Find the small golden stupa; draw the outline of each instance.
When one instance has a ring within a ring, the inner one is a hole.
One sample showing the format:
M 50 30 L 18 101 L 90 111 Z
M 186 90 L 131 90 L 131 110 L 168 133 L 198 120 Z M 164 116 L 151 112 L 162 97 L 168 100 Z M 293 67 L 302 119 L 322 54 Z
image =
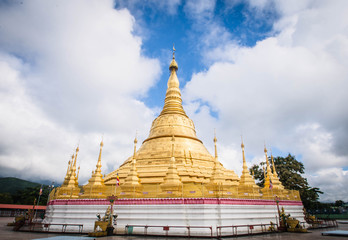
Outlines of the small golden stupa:
M 201 140 L 197 138 L 194 123 L 186 114 L 183 108 L 177 75 L 178 65 L 175 60 L 175 51 L 173 47 L 173 57 L 169 67 L 170 73 L 163 109 L 158 117 L 153 121 L 148 138 L 144 140 L 140 148 L 136 150 L 137 139 L 134 140 L 134 153 L 118 169 L 106 175 L 103 180 L 101 172 L 101 154 L 103 143 L 101 143 L 100 152 L 97 167 L 87 185 L 83 187 L 84 191 L 81 195 L 77 184 L 76 165 L 77 149 L 74 161 L 69 162 L 68 170 L 63 185 L 52 194 L 51 199 L 78 198 L 103 198 L 114 195 L 120 198 L 239 198 L 262 199 L 272 199 L 276 196 L 285 200 L 300 200 L 298 192 L 285 190 L 278 178 L 274 165 L 272 174 L 265 147 L 265 152 L 267 164 L 267 173 L 264 188 L 258 187 L 250 174 L 245 160 L 244 145 L 242 140 L 243 170 L 240 179 L 233 170 L 226 169 L 218 160 L 217 139 L 214 135 L 215 156 L 211 155 L 203 144 Z
M 101 173 L 101 166 L 102 168 L 101 159 L 103 145 L 103 141 L 101 141 L 100 146 L 100 150 L 98 160 L 96 167 L 96 170 L 92 172 L 92 176 L 89 180 L 88 184 L 84 185 L 83 188 L 84 192 L 81 196 L 81 198 L 106 198 L 105 191 L 106 193 L 106 188 L 104 183 L 103 176 Z
M 68 167 L 67 172 L 62 185 L 54 191 L 51 191 L 55 194 L 55 198 L 64 199 L 78 198 L 79 197 L 80 189 L 78 185 L 78 173 L 76 173 L 76 167 L 77 157 L 79 150 L 79 146 L 78 148 L 77 146 L 75 155 L 72 155 L 72 159 L 68 162 Z

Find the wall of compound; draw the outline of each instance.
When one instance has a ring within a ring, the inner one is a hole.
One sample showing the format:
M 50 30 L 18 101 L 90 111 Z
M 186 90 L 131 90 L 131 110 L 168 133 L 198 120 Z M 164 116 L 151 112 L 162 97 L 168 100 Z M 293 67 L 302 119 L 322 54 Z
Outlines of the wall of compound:
M 212 227 L 215 236 L 216 226 L 246 225 L 257 224 L 269 224 L 270 222 L 277 223 L 277 206 L 271 202 L 247 202 L 250 204 L 235 204 L 227 203 L 214 204 L 214 202 L 199 204 L 195 204 L 191 202 L 188 204 L 167 204 L 165 200 L 159 204 L 134 204 L 123 202 L 116 202 L 114 209 L 114 213 L 118 215 L 116 228 L 118 233 L 124 233 L 126 225 L 148 225 L 147 234 L 163 234 L 163 226 L 170 226 L 169 234 L 187 234 L 187 228 L 176 228 L 172 226 L 199 226 Z M 83 224 L 83 231 L 88 232 L 93 231 L 94 223 L 97 219 L 96 215 L 99 213 L 103 217 L 108 205 L 106 200 L 101 200 L 96 204 L 88 204 L 74 200 L 64 200 L 67 202 L 59 202 L 59 200 L 55 200 L 56 202 L 51 204 L 47 207 L 46 214 L 45 223 L 64 224 Z M 302 204 L 291 202 L 287 204 L 282 202 L 280 207 L 284 207 L 286 213 L 299 220 L 304 222 L 303 208 Z M 190 230 L 192 234 L 196 233 L 203 234 L 210 234 L 210 230 L 202 228 L 195 228 Z M 144 234 L 144 227 L 133 227 L 133 233 Z M 70 231 L 68 226 L 67 231 Z

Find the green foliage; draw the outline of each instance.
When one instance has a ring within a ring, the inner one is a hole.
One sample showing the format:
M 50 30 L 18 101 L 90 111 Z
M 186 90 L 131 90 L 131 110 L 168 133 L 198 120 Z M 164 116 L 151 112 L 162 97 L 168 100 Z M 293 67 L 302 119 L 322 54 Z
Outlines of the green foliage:
M 39 198 L 40 186 L 37 187 L 29 187 L 25 189 L 21 190 L 20 190 L 15 194 L 13 196 L 14 203 L 16 204 L 33 205 L 36 198 L 36 205 Z M 41 194 L 39 205 L 46 205 L 47 203 L 48 196 L 49 190 L 48 186 L 44 185 L 43 187 L 42 196 Z
M 21 190 L 30 187 L 39 187 L 40 185 L 40 184 L 24 180 L 12 177 L 6 177 L 4 178 L 0 178 L 0 193 L 7 193 L 14 194 L 19 190 Z
M 15 204 L 32 205 L 36 198 L 38 202 L 41 184 L 28 181 L 12 177 L 7 177 L 5 178 L 0 178 L 0 203 L 11 204 Z M 43 185 L 43 190 L 40 199 L 39 205 L 46 205 L 47 203 L 48 195 L 50 190 L 47 185 Z
M 307 179 L 302 176 L 305 172 L 304 166 L 301 162 L 297 161 L 295 157 L 290 154 L 286 157 L 275 157 L 274 160 L 275 167 L 280 180 L 285 188 L 291 190 L 298 190 L 300 193 L 301 199 L 305 208 L 310 209 L 314 208 L 318 204 L 319 194 L 324 193 L 319 190 L 320 189 L 315 187 L 313 188 L 309 186 Z M 250 168 L 250 172 L 254 172 L 255 179 L 256 179 L 259 186 L 263 187 L 264 181 L 264 175 L 262 167 L 267 163 L 263 162 L 258 165 L 254 165 Z M 271 158 L 269 158 L 270 164 L 271 162 Z
M 335 201 L 335 206 L 338 207 L 343 206 L 344 205 L 344 201 L 340 200 L 336 200 L 338 201 Z
M 13 202 L 13 201 L 12 197 L 10 193 L 0 193 L 0 203 L 3 204 L 12 204 Z

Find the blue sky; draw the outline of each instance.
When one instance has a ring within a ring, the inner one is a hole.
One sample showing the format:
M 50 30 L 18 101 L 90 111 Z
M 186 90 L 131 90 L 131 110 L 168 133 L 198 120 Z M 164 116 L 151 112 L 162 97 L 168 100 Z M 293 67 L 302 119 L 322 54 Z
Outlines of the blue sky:
M 104 136 L 103 172 L 108 174 L 132 155 L 134 134 L 137 130 L 140 143 L 147 138 L 152 121 L 162 109 L 169 72 L 168 67 L 171 60 L 173 42 L 176 49 L 176 57 L 179 67 L 178 73 L 185 111 L 195 123 L 197 134 L 209 151 L 213 152 L 213 135 L 216 128 L 218 140 L 219 161 L 240 175 L 242 161 L 239 136 L 243 134 L 248 166 L 264 160 L 264 143 L 277 155 L 293 154 L 304 163 L 309 183 L 325 192 L 322 201 L 348 200 L 348 192 L 345 185 L 348 180 L 348 112 L 346 107 L 348 83 L 348 37 L 347 0 L 324 1 L 302 0 L 295 1 L 267 0 L 216 1 L 212 0 L 132 1 L 92 0 L 87 2 L 80 0 L 46 1 L 42 0 L 0 1 L 0 175 L 20 177 L 31 180 L 49 180 L 62 181 L 70 156 L 79 143 L 80 183 L 86 183 L 97 160 L 100 140 Z
M 180 67 L 181 85 L 184 86 L 186 82 L 190 80 L 192 74 L 206 69 L 212 63 L 206 62 L 202 55 L 204 48 L 217 46 L 220 43 L 218 39 L 207 47 L 201 40 L 203 36 L 209 34 L 209 30 L 203 25 L 198 24 L 196 19 L 185 9 L 185 2 L 179 3 L 174 13 L 168 14 L 165 9 L 159 9 L 149 1 L 124 2 L 115 2 L 115 9 L 128 9 L 136 19 L 137 24 L 135 28 L 135 34 L 144 35 L 142 49 L 144 55 L 161 59 L 162 69 L 166 69 L 168 60 L 171 55 L 171 44 L 175 44 L 177 51 L 176 57 L 180 63 Z M 249 47 L 255 46 L 256 42 L 274 34 L 272 27 L 274 22 L 279 17 L 271 3 L 269 8 L 265 10 L 262 14 L 256 13 L 257 10 L 250 9 L 248 2 L 242 1 L 227 2 L 223 1 L 215 1 L 215 7 L 211 16 L 206 16 L 203 22 L 209 23 L 212 22 L 216 23 L 227 31 L 228 40 L 235 41 L 239 45 Z M 145 103 L 151 107 L 161 107 L 163 100 L 163 92 L 161 93 L 160 89 L 165 89 L 167 78 L 167 74 L 162 74 L 161 80 L 149 92 L 147 98 L 144 98 Z

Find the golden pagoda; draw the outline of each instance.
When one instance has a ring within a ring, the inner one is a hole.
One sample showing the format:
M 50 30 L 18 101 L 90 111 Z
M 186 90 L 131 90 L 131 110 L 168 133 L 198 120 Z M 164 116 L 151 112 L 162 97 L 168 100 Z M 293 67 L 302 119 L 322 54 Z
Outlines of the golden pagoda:
M 264 150 L 266 158 L 267 170 L 264 170 L 265 183 L 261 191 L 250 174 L 246 164 L 243 139 L 241 145 L 243 157 L 243 169 L 240 179 L 233 170 L 226 169 L 218 159 L 217 142 L 216 133 L 214 137 L 215 156 L 211 155 L 196 134 L 194 123 L 186 114 L 183 108 L 179 81 L 177 76 L 178 66 L 175 60 L 175 51 L 173 47 L 173 57 L 169 67 L 170 72 L 163 109 L 160 114 L 152 123 L 149 135 L 142 143 L 141 147 L 137 151 L 137 138 L 135 138 L 133 155 L 128 158 L 119 168 L 103 177 L 101 173 L 101 158 L 103 143 L 101 141 L 98 162 L 87 185 L 83 186 L 84 191 L 82 195 L 78 186 L 78 174 L 76 174 L 76 161 L 79 148 L 76 149 L 76 153 L 69 162 L 63 185 L 50 194 L 50 199 L 99 198 L 105 198 L 113 195 L 119 198 L 237 198 L 270 199 L 277 197 L 284 200 L 300 200 L 299 192 L 284 189 L 275 170 L 275 166 L 272 155 L 273 174 L 270 167 L 266 146 Z
M 264 198 L 271 198 L 276 196 L 279 197 L 284 198 L 284 196 L 286 193 L 286 191 L 284 191 L 284 187 L 280 181 L 279 180 L 278 176 L 273 173 L 272 172 L 267 154 L 267 150 L 265 145 L 264 151 L 266 160 L 266 173 L 264 187 L 262 190 Z M 273 162 L 274 171 L 275 169 L 274 163 Z
M 79 146 L 78 148 L 77 146 L 75 155 L 72 155 L 72 158 L 70 162 L 69 160 L 67 172 L 63 183 L 60 188 L 59 188 L 54 192 L 55 198 L 66 199 L 70 199 L 77 198 L 79 197 L 80 189 L 78 186 L 78 176 L 76 173 L 76 167 L 77 157 L 79 150 Z
M 224 173 L 223 169 L 223 165 L 218 161 L 217 142 L 216 134 L 214 134 L 214 140 L 213 138 L 214 144 L 215 153 L 214 162 L 214 166 L 211 177 L 209 183 L 207 183 L 206 187 L 209 191 L 207 192 L 209 193 L 204 196 L 209 197 L 222 197 L 226 196 L 231 197 L 237 197 L 238 191 L 237 187 L 239 182 L 235 181 L 230 181 L 230 179 L 226 178 L 226 176 Z M 232 173 L 234 178 L 238 178 L 237 174 Z
M 219 161 L 207 151 L 201 140 L 197 138 L 194 123 L 186 114 L 183 108 L 181 94 L 179 87 L 179 81 L 177 77 L 178 66 L 175 60 L 175 53 L 173 50 L 173 57 L 169 67 L 170 75 L 168 80 L 165 100 L 163 109 L 159 116 L 153 121 L 148 138 L 143 141 L 142 145 L 136 153 L 125 161 L 118 169 L 106 175 L 105 180 L 105 184 L 108 188 L 108 195 L 112 195 L 116 185 L 116 176 L 117 172 L 120 179 L 121 189 L 116 188 L 116 195 L 121 198 L 128 196 L 123 186 L 127 181 L 128 175 L 136 169 L 136 175 L 139 179 L 139 185 L 142 189 L 142 192 L 133 197 L 202 197 L 215 194 L 214 190 L 208 190 L 210 183 L 219 183 L 214 189 L 224 193 L 224 195 L 232 197 L 236 193 L 239 179 L 234 171 L 225 169 Z M 170 180 L 173 188 L 169 188 Z M 136 154 L 136 162 L 134 157 Z
M 141 186 L 136 167 L 136 150 L 137 138 L 135 138 L 134 143 L 134 151 L 132 160 L 130 168 L 128 173 L 127 176 L 124 181 L 121 185 L 122 192 L 120 193 L 124 196 L 122 197 L 131 198 L 140 197 L 141 193 L 142 186 Z
M 104 183 L 103 176 L 101 172 L 101 167 L 102 167 L 101 163 L 101 159 L 103 144 L 104 146 L 103 141 L 101 141 L 99 155 L 96 167 L 96 170 L 92 172 L 92 177 L 88 180 L 88 184 L 84 185 L 83 188 L 84 192 L 81 196 L 81 198 L 106 198 L 105 192 L 106 188 L 106 187 Z
M 165 177 L 163 183 L 160 184 L 162 197 L 182 197 L 183 192 L 182 191 L 182 187 L 183 185 L 177 171 L 174 154 L 174 147 L 175 139 L 173 135 L 172 138 L 172 151 L 170 163 Z
M 261 196 L 260 191 L 260 187 L 256 185 L 255 181 L 251 175 L 250 176 L 249 170 L 247 166 L 245 158 L 244 146 L 243 139 L 241 145 L 242 150 L 243 162 L 243 167 L 242 174 L 240 178 L 238 189 L 239 198 L 260 198 Z

